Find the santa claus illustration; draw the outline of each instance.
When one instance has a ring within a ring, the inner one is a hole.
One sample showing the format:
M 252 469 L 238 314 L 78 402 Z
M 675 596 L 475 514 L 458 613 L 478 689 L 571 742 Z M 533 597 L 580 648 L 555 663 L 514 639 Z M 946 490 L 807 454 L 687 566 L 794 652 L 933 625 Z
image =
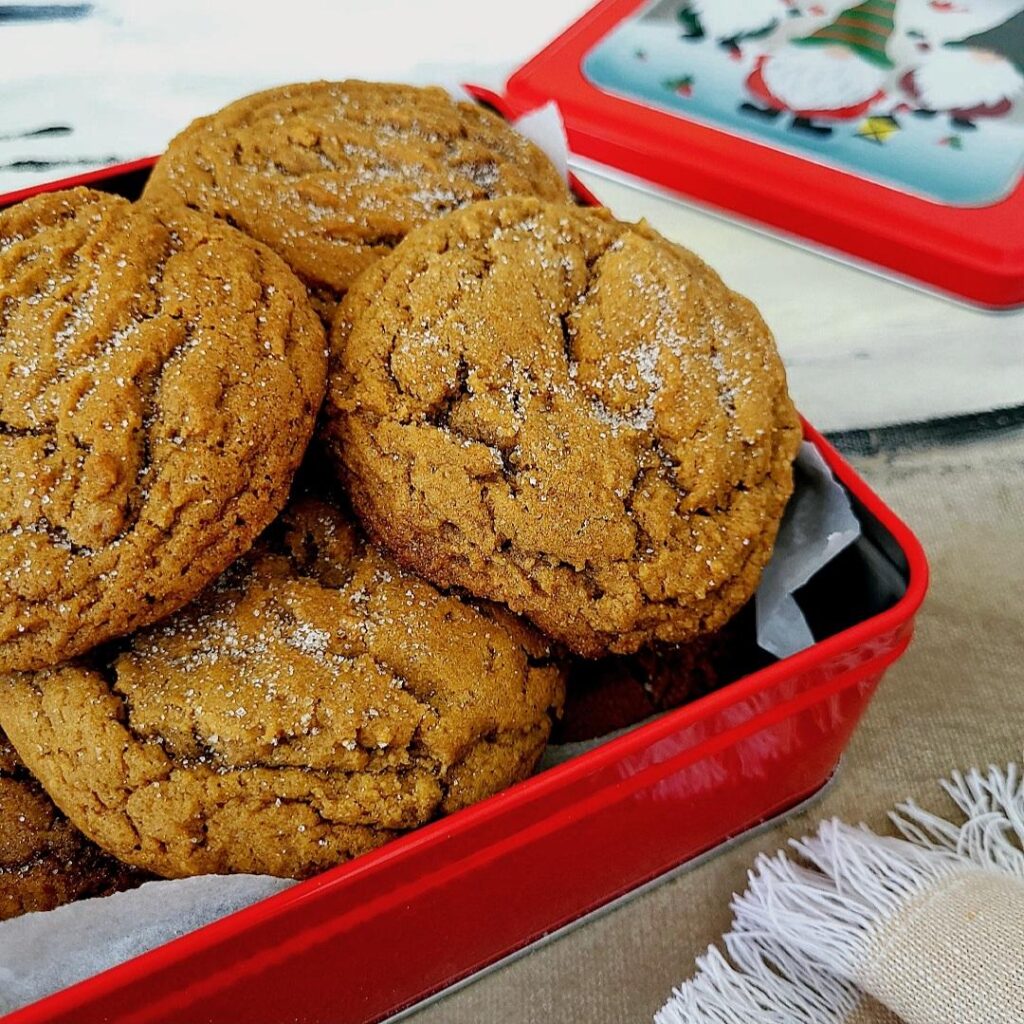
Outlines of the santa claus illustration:
M 683 28 L 683 37 L 692 40 L 711 38 L 727 49 L 739 53 L 741 41 L 764 37 L 773 31 L 792 8 L 786 0 L 684 0 L 676 14 Z
M 809 34 L 792 40 L 777 51 L 759 57 L 745 85 L 756 101 L 742 104 L 741 111 L 754 116 L 773 120 L 785 112 L 793 116 L 791 128 L 823 136 L 832 133 L 831 122 L 858 118 L 885 96 L 884 83 L 893 66 L 886 53 L 886 45 L 893 31 L 895 3 L 891 0 L 869 0 L 846 10 L 832 23 Z
M 1024 9 L 1024 0 L 899 0 L 895 15 L 894 46 L 890 46 L 890 55 L 897 59 L 903 56 L 902 48 L 905 42 L 908 52 L 924 52 L 948 42 L 962 40 L 971 35 L 983 32 L 1004 22 Z
M 1003 117 L 1012 110 L 1014 102 L 1024 96 L 1024 11 L 1000 25 L 922 54 L 917 63 L 900 78 L 900 87 L 911 100 L 917 115 L 930 116 L 940 112 L 949 114 L 954 127 L 973 128 L 977 119 Z

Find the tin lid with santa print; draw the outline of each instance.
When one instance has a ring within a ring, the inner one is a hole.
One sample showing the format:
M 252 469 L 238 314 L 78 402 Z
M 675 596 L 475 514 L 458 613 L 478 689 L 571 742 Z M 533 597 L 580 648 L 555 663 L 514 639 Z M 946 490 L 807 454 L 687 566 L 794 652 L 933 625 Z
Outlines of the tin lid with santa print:
M 517 113 L 554 99 L 561 108 L 573 152 L 691 198 L 986 306 L 1005 308 L 1024 304 L 1024 0 L 615 0 L 604 0 L 510 79 L 506 99 Z

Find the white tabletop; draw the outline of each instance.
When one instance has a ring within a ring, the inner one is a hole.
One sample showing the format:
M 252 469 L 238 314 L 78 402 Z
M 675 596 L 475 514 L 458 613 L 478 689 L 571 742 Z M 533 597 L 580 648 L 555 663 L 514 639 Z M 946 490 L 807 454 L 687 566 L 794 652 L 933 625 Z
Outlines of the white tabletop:
M 253 0 L 99 0 L 58 21 L 0 21 L 0 95 L 0 192 L 79 172 L 90 166 L 157 152 L 180 126 L 238 96 L 268 84 L 321 77 L 361 77 L 422 82 L 467 80 L 500 88 L 507 75 L 588 7 L 587 0 L 523 0 L 512 6 L 468 0 L 426 4 L 412 0 L 337 3 L 326 0 L 290 0 L 284 5 Z M 799 406 L 820 429 L 841 430 L 916 421 L 1024 404 L 1024 313 L 990 314 L 890 281 L 653 193 L 587 172 L 583 179 L 621 218 L 642 218 L 707 259 L 732 286 L 754 298 L 778 337 Z M 25 133 L 54 126 L 68 130 L 27 137 Z

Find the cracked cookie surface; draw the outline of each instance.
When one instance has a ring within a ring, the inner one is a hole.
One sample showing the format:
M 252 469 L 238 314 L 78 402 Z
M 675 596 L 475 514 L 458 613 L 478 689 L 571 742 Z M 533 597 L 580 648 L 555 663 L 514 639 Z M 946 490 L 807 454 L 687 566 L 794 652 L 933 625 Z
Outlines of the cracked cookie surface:
M 454 101 L 443 89 L 345 80 L 288 85 L 243 98 L 213 115 L 196 120 L 172 141 L 152 172 L 144 196 L 181 201 L 229 221 L 277 251 L 305 282 L 318 309 L 328 321 L 337 302 L 360 271 L 393 247 L 412 228 L 466 203 L 513 194 L 528 194 L 559 202 L 568 198 L 566 185 L 545 154 L 494 114 L 475 103 Z
M 645 226 L 618 223 L 608 213 L 513 197 L 467 208 L 411 233 L 390 255 L 368 269 L 346 296 L 333 327 L 324 436 L 358 510 L 374 537 L 402 563 L 437 583 L 505 604 L 584 657 L 632 652 L 653 641 L 683 643 L 721 627 L 753 594 L 773 546 L 778 524 L 792 489 L 792 465 L 802 434 L 772 336 L 751 302 L 729 290 L 701 260 Z
M 186 210 L 141 209 L 115 196 L 79 189 L 36 197 L 0 213 L 0 669 L 28 669 L 48 666 L 159 618 L 186 603 L 248 547 L 281 507 L 310 436 L 325 384 L 325 335 L 300 283 L 275 254 L 225 225 Z
M 501 608 L 471 606 L 400 570 L 391 559 L 368 546 L 346 515 L 315 497 L 295 499 L 256 546 L 193 604 L 106 654 L 36 673 L 11 674 L 0 680 L 0 718 L 22 757 L 79 829 L 122 860 L 167 876 L 236 871 L 303 877 L 378 846 L 391 837 L 483 798 L 528 775 L 542 752 L 564 696 L 563 674 L 551 662 L 547 642 Z
M 146 880 L 145 874 L 125 866 L 100 850 L 80 833 L 55 806 L 23 764 L 6 737 L 0 732 L 0 921 L 25 913 L 48 910 L 75 900 L 100 896 L 135 886 Z

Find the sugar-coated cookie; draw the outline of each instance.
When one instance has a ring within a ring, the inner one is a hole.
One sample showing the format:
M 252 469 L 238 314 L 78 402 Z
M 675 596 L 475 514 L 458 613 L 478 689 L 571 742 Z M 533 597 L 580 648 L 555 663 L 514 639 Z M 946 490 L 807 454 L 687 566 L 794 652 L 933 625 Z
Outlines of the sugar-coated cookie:
M 412 228 L 466 203 L 513 194 L 529 194 L 552 200 L 568 199 L 567 186 L 545 154 L 492 112 L 473 102 L 456 102 L 441 88 L 355 81 L 290 84 L 245 97 L 189 126 L 173 140 L 153 171 L 144 195 L 180 201 L 230 222 L 276 250 L 306 283 L 321 315 L 328 321 L 338 300 L 361 270 L 394 246 Z
M 418 229 L 362 276 L 341 305 L 332 334 L 324 436 L 359 512 L 374 537 L 404 565 L 438 584 L 505 604 L 584 657 L 631 652 L 653 642 L 682 643 L 718 629 L 749 599 L 770 556 L 781 516 L 793 486 L 792 465 L 802 434 L 771 333 L 751 303 L 733 292 L 698 258 L 642 225 L 619 223 L 606 212 L 508 197 L 466 208 Z
M 30 669 L 51 665 L 164 616 L 187 602 L 243 552 L 282 507 L 311 433 L 326 379 L 326 338 L 301 284 L 274 253 L 228 226 L 185 209 L 140 208 L 120 198 L 85 189 L 43 194 L 0 213 L 0 669 Z
M 124 861 L 166 876 L 247 871 L 301 878 L 376 847 L 389 838 L 486 797 L 527 776 L 539 758 L 564 697 L 563 672 L 553 664 L 546 642 L 502 609 L 472 606 L 400 570 L 392 560 L 368 545 L 344 513 L 315 497 L 297 498 L 251 552 L 186 609 L 124 643 L 54 669 L 9 675 L 0 681 L 0 719 L 21 755 L 80 830 Z

